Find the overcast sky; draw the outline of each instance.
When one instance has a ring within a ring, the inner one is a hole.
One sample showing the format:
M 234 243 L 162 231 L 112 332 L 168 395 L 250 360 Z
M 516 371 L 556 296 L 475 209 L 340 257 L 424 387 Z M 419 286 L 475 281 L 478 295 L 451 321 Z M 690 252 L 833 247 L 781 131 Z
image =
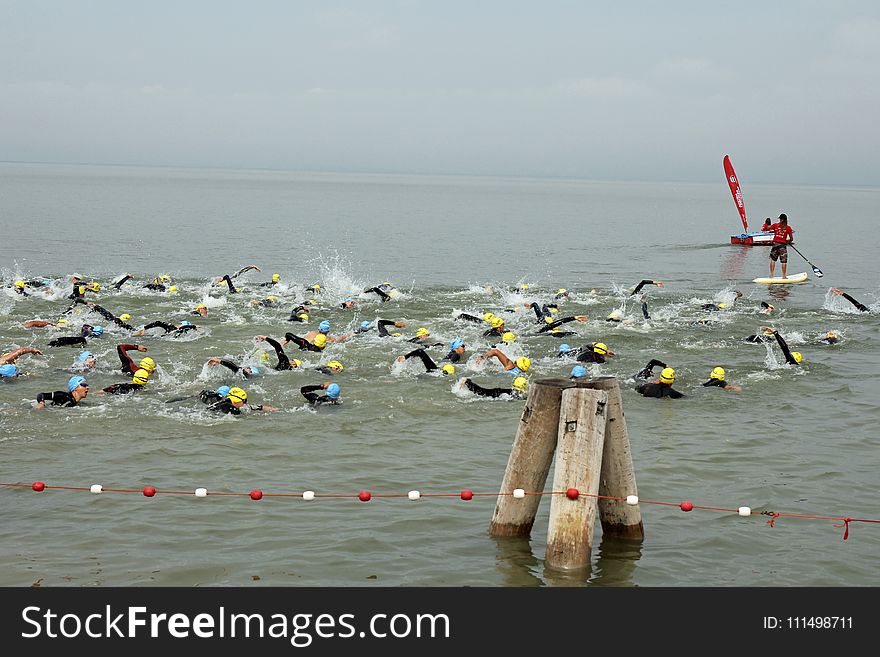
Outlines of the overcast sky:
M 608 180 L 722 181 L 721 157 L 728 152 L 743 182 L 880 186 L 880 128 L 880 3 L 875 1 L 565 2 L 372 0 L 354 1 L 152 2 L 0 0 L 0 160 L 381 172 L 553 176 Z

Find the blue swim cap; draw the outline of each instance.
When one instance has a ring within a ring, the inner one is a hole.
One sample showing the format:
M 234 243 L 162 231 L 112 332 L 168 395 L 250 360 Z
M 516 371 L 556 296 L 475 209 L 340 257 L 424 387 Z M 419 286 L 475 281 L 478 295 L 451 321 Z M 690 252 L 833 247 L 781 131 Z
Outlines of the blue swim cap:
M 79 354 L 78 359 L 79 362 L 85 362 L 88 358 L 93 357 L 94 357 L 93 353 L 89 351 L 84 351 Z
M 585 368 L 581 365 L 577 365 L 572 368 L 571 374 L 571 378 L 581 378 L 587 376 L 587 372 Z
M 224 385 L 217 388 L 216 391 L 221 397 L 225 398 L 228 394 L 231 388 L 227 385 Z
M 333 400 L 337 400 L 340 395 L 340 386 L 335 383 L 331 383 L 326 389 L 326 396 Z
M 181 326 L 192 326 L 193 324 L 191 322 L 187 321 L 182 321 L 181 324 Z
M 76 375 L 78 376 L 73 376 L 69 379 L 68 384 L 68 391 L 72 393 L 76 388 L 80 386 L 80 384 L 85 383 L 85 377 Z
M 0 376 L 5 377 L 12 377 L 17 375 L 19 371 L 17 366 L 10 364 L 5 364 L 0 367 Z
M 348 297 L 343 300 L 343 303 L 353 302 L 353 299 L 350 297 Z
M 319 325 L 319 331 L 322 333 L 328 333 L 331 327 L 330 322 L 326 320 L 323 320 Z
M 451 342 L 450 346 L 450 350 L 454 350 L 465 345 L 464 341 L 460 339 L 456 339 Z
M 560 345 L 559 346 L 559 352 L 562 353 L 567 353 L 571 351 L 571 347 L 568 344 L 564 343 Z
M 260 368 L 255 366 L 251 366 L 249 369 L 251 370 L 251 375 L 258 376 L 262 373 Z
M 361 322 L 360 327 L 363 330 L 369 329 L 371 325 L 370 322 L 365 320 Z
M 99 336 L 103 334 L 105 329 L 101 326 L 93 326 L 91 330 L 92 334 L 95 336 Z

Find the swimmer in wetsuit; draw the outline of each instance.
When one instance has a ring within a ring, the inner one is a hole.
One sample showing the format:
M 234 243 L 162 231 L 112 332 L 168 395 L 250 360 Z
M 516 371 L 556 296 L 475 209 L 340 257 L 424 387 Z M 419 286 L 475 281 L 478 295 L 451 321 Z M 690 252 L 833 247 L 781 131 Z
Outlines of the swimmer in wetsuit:
M 344 369 L 343 365 L 340 361 L 336 360 L 332 360 L 324 365 L 319 366 L 313 369 L 323 374 L 330 375 L 341 373 Z
M 428 329 L 424 327 L 420 327 L 416 332 L 416 336 L 407 340 L 410 343 L 420 344 L 425 347 L 442 346 L 443 343 L 438 342 L 434 342 L 434 338 L 431 337 Z
M 768 327 L 764 327 L 764 330 L 772 331 L 772 335 L 776 340 L 785 358 L 787 364 L 794 365 L 798 365 L 802 362 L 803 358 L 802 354 L 797 351 L 791 352 L 786 342 L 778 332 L 777 330 Z
M 381 284 L 364 290 L 364 293 L 375 293 L 379 295 L 383 303 L 389 301 L 392 297 L 395 288 L 387 280 Z
M 520 376 L 513 380 L 512 388 L 486 388 L 473 383 L 470 378 L 464 378 L 460 380 L 460 384 L 476 395 L 485 397 L 496 398 L 507 396 L 516 399 L 522 399 L 526 396 L 527 388 L 527 378 Z
M 467 313 L 461 313 L 455 317 L 455 319 L 479 324 L 484 321 L 480 318 L 475 316 Z
M 606 357 L 614 357 L 616 353 L 609 349 L 605 343 L 599 342 L 595 342 L 578 349 L 573 354 L 578 362 L 582 362 L 603 363 L 607 362 Z
M 726 381 L 726 372 L 721 366 L 713 368 L 711 372 L 708 380 L 701 385 L 704 387 L 718 387 L 727 390 L 733 390 L 737 392 L 741 392 L 743 387 L 730 384 Z
M 658 287 L 664 287 L 665 283 L 661 281 L 656 281 L 647 279 L 643 279 L 630 293 L 629 296 L 633 296 L 639 293 L 645 285 L 654 285 Z
M 215 366 L 220 365 L 225 367 L 235 373 L 240 374 L 247 379 L 253 378 L 261 375 L 262 373 L 260 368 L 255 366 L 245 366 L 243 367 L 229 360 L 221 358 L 211 358 L 205 363 L 209 366 Z
M 857 309 L 861 312 L 870 312 L 870 309 L 866 306 L 838 288 L 833 287 L 829 290 L 836 295 L 841 296 L 848 301 Z
M 311 342 L 305 338 L 288 332 L 285 335 L 285 344 L 292 342 L 298 346 L 302 350 L 306 350 L 316 352 L 322 352 L 326 346 L 328 340 L 326 335 L 322 333 L 318 333 Z
M 150 373 L 145 369 L 138 369 L 133 375 L 132 381 L 128 383 L 121 383 L 113 384 L 103 389 L 100 394 L 111 394 L 116 395 L 127 394 L 142 389 L 148 381 Z
M 247 404 L 248 395 L 246 391 L 238 387 L 234 387 L 229 389 L 225 398 L 209 406 L 207 410 L 226 414 L 237 415 L 242 415 L 242 408 L 246 407 L 254 411 L 268 411 L 273 412 L 279 409 L 268 405 L 261 404 L 256 406 Z
M 671 387 L 676 377 L 674 368 L 665 367 L 659 376 L 655 381 L 640 384 L 636 387 L 636 391 L 643 396 L 658 398 L 668 397 L 674 399 L 678 399 L 686 396 Z
M 164 335 L 172 334 L 171 337 L 179 337 L 192 330 L 197 330 L 198 326 L 188 321 L 183 321 L 179 324 L 172 324 L 161 321 L 155 321 L 138 329 L 135 333 L 136 337 L 144 335 L 146 331 L 156 328 L 160 328 L 164 330 Z
M 252 300 L 249 302 L 251 306 L 258 307 L 274 307 L 277 303 L 277 296 L 271 295 L 261 300 Z
M 275 287 L 279 285 L 281 281 L 280 273 L 273 273 L 270 281 L 264 282 L 259 284 L 260 287 Z
M 60 391 L 40 393 L 37 395 L 36 402 L 34 409 L 39 410 L 45 409 L 47 403 L 54 406 L 69 407 L 78 406 L 81 401 L 87 397 L 89 390 L 89 386 L 84 377 L 80 376 L 71 376 L 68 382 L 68 391 Z
M 558 319 L 558 320 L 547 322 L 545 326 L 541 327 L 538 331 L 539 334 L 548 332 L 564 324 L 575 321 L 583 323 L 587 322 L 589 318 L 587 315 L 580 315 L 576 316 L 571 316 Z M 548 316 L 546 319 L 550 319 Z
M 267 342 L 275 351 L 278 361 L 277 365 L 272 368 L 278 371 L 285 371 L 299 368 L 302 362 L 296 358 L 291 361 L 284 351 L 282 346 L 279 342 L 268 336 L 258 335 L 254 340 Z
M 48 346 L 85 346 L 87 342 L 87 338 L 103 336 L 104 330 L 102 326 L 94 326 L 87 324 L 83 324 L 80 336 L 63 336 L 49 341 Z
M 455 339 L 449 344 L 449 353 L 440 360 L 448 361 L 454 364 L 459 362 L 465 353 L 466 346 L 463 340 L 459 339 Z
M 815 344 L 822 344 L 833 345 L 838 343 L 841 337 L 839 332 L 834 330 L 829 330 L 823 337 L 816 340 Z
M 715 311 L 719 311 L 724 310 L 729 308 L 728 304 L 723 302 L 718 303 L 711 303 L 703 304 L 701 307 L 702 310 Z M 735 300 L 743 296 L 743 293 L 740 291 L 735 291 Z
M 315 406 L 326 404 L 336 405 L 341 404 L 340 396 L 341 390 L 339 385 L 328 381 L 322 384 L 301 386 L 300 391 L 310 405 Z M 317 390 L 326 390 L 324 395 L 318 394 Z
M 636 379 L 648 379 L 654 376 L 653 369 L 655 367 L 660 367 L 665 368 L 668 366 L 663 362 L 656 359 L 651 359 L 645 368 L 641 369 L 634 377 Z
M 440 368 L 421 347 L 404 355 L 396 357 L 396 362 L 403 362 L 413 357 L 418 357 L 424 365 L 426 372 L 431 373 L 438 371 L 444 376 L 454 374 L 455 370 L 454 366 L 450 364 L 445 364 Z

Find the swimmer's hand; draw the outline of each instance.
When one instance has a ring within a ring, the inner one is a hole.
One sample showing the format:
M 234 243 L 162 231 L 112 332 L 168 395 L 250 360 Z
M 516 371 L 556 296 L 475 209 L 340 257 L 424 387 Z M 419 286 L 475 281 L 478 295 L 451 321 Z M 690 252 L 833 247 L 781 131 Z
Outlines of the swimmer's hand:
M 257 341 L 265 341 L 268 336 L 263 335 L 259 335 L 254 338 Z
M 395 358 L 396 362 L 403 362 L 407 359 L 404 358 L 406 357 L 402 355 Z
M 587 315 L 577 315 L 579 316 L 575 316 L 575 320 L 579 322 L 587 322 L 589 319 Z
M 833 287 L 829 289 L 831 290 L 830 291 L 836 295 L 841 295 L 844 293 L 839 288 Z
M 136 347 L 137 351 L 142 352 L 147 352 L 148 350 L 146 346 L 140 345 L 136 345 Z
M 207 365 L 211 366 L 215 366 L 220 364 L 221 359 L 217 358 L 211 358 L 207 361 Z

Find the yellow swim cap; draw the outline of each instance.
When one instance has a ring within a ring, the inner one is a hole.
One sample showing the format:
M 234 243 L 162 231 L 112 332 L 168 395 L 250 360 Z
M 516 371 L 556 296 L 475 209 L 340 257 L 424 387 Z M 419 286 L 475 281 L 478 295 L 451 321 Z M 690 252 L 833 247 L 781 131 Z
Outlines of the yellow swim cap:
M 344 370 L 344 366 L 340 361 L 336 360 L 332 360 L 327 363 L 327 367 L 335 371 L 340 372 Z
M 723 309 L 727 307 L 727 304 L 722 302 L 723 303 L 719 303 L 718 306 L 721 309 Z
M 272 282 L 279 282 L 280 280 L 280 275 L 277 273 L 273 273 L 272 278 Z
M 299 313 L 301 314 L 297 315 L 298 318 L 304 321 L 308 321 L 309 319 L 309 315 L 305 313 Z
M 515 334 L 510 331 L 506 331 L 501 337 L 502 342 L 509 343 L 515 342 L 517 338 Z
M 97 282 L 91 282 L 89 285 L 89 289 L 95 292 L 96 292 L 100 291 L 101 287 L 99 283 Z
M 133 376 L 132 383 L 139 385 L 145 385 L 149 378 L 149 372 L 145 369 L 138 369 Z
M 416 332 L 416 337 L 424 337 L 429 335 L 429 333 L 428 329 L 424 327 L 420 327 Z
M 488 323 L 491 323 L 492 319 L 496 316 L 491 312 L 485 312 L 483 316 L 483 320 Z
M 327 338 L 325 334 L 320 333 L 314 337 L 313 345 L 319 348 L 324 348 L 327 342 Z
M 201 304 L 196 305 L 195 308 L 196 310 L 205 309 L 207 308 L 205 304 L 199 303 Z
M 129 320 L 133 317 L 128 313 L 123 313 L 123 314 L 119 316 L 119 320 L 124 322 Z
M 606 355 L 608 351 L 607 345 L 601 342 L 594 343 L 593 350 L 594 352 L 601 355 Z
M 837 338 L 838 336 L 837 332 L 833 330 L 829 330 L 826 334 L 826 338 L 828 339 Z
M 273 303 L 274 303 L 277 301 L 277 297 L 272 295 L 271 295 L 266 298 L 266 300 L 267 300 Z
M 143 369 L 150 373 L 155 369 L 156 365 L 154 361 L 151 357 L 145 357 L 140 360 L 139 365 L 138 363 L 139 368 Z
M 291 363 L 293 364 L 295 368 L 300 368 L 302 365 L 302 361 L 294 358 L 295 359 L 291 359 Z
M 557 290 L 557 294 L 566 294 L 567 292 L 568 291 L 564 288 L 560 288 Z
M 675 381 L 675 370 L 672 368 L 666 367 L 668 368 L 663 369 L 658 380 L 662 383 L 671 384 Z
M 523 290 L 527 290 L 530 287 L 528 283 L 524 283 L 519 286 L 519 289 Z
M 178 292 L 178 289 L 176 285 L 173 285 L 168 288 L 168 292 L 170 293 L 174 293 Z
M 530 358 L 524 357 L 517 358 L 515 363 L 518 368 L 524 372 L 527 372 L 530 368 L 531 363 Z
M 544 319 L 545 323 L 549 324 L 554 322 L 552 321 L 554 321 L 552 317 L 548 316 L 545 316 Z
M 503 326 L 505 322 L 504 322 L 503 318 L 501 318 L 496 316 L 491 319 L 491 325 L 494 330 Z
M 726 374 L 724 369 L 720 366 L 713 369 L 710 374 L 710 379 L 722 381 L 725 379 Z
M 319 283 L 315 283 L 312 287 L 312 288 L 317 289 L 321 289 L 321 285 Z
M 162 282 L 167 282 L 171 280 L 171 278 L 169 275 L 165 274 L 164 274 L 160 276 L 159 279 Z
M 62 326 L 67 325 L 68 321 L 67 320 L 62 318 L 62 319 L 57 320 L 56 324 L 59 326 Z
M 796 351 L 791 353 L 791 354 L 794 359 L 798 364 L 802 362 L 803 358 L 802 354 L 800 352 Z
M 520 392 L 525 392 L 527 385 L 527 381 L 526 377 L 516 377 L 513 382 L 512 388 Z
M 19 289 L 24 289 L 26 285 L 25 281 L 23 280 L 17 280 L 15 283 L 15 287 Z
M 620 310 L 619 309 L 615 309 L 608 315 L 608 319 L 615 321 L 617 321 L 621 319 L 622 314 Z
M 453 365 L 449 364 L 444 364 L 441 368 L 443 375 L 451 375 L 455 373 L 455 369 Z
M 316 302 L 312 299 L 307 299 L 303 301 L 303 305 L 314 305 L 315 303 Z
M 231 388 L 227 394 L 227 398 L 234 402 L 246 402 L 248 397 L 246 391 L 238 387 L 233 387 L 235 388 Z
M 395 332 L 391 334 L 393 338 L 394 337 L 401 337 L 402 334 L 399 332 Z

